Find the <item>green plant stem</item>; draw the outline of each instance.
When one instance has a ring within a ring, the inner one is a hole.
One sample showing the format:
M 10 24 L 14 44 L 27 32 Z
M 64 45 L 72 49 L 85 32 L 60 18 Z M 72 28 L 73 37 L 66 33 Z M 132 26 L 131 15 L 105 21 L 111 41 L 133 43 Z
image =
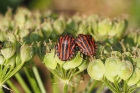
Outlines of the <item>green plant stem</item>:
M 64 86 L 64 92 L 62 93 L 68 93 L 68 85 L 66 83 Z
M 40 93 L 40 91 L 38 87 L 38 85 L 35 79 L 31 69 L 30 69 L 26 67 L 24 67 L 24 70 L 27 77 L 34 92 L 35 93 Z
M 125 93 L 127 90 L 127 86 L 126 81 L 124 81 L 123 86 L 123 92 Z
M 136 86 L 132 86 L 134 87 L 130 87 L 127 92 L 127 93 L 131 93 L 138 87 Z
M 16 86 L 9 80 L 6 81 L 6 82 L 15 93 L 20 93 L 20 92 Z
M 102 79 L 102 83 L 103 81 L 104 83 L 112 92 L 117 93 L 117 92 L 113 86 L 112 87 L 112 83 L 111 85 L 105 77 Z
M 58 83 L 58 79 L 53 73 L 52 75 L 52 82 L 53 80 L 54 84 L 52 84 L 53 93 L 59 93 L 59 88 L 57 87 L 59 87 L 57 83 Z M 56 84 L 55 85 L 55 83 L 56 83 Z
M 14 70 L 10 72 L 10 73 L 5 76 L 6 77 L 3 81 L 2 84 L 3 84 L 11 77 L 17 73 L 17 71 L 19 71 L 22 67 L 24 64 L 24 62 L 23 62 L 15 68 L 14 69 Z
M 91 93 L 94 88 L 95 88 L 98 83 L 99 82 L 95 80 L 94 81 L 91 77 L 87 85 L 87 86 L 83 92 L 84 93 Z
M 2 90 L 2 85 L 0 88 L 0 93 L 4 93 L 3 88 Z
M 114 85 L 117 92 L 118 93 L 120 93 L 121 90 L 120 89 L 117 81 L 115 79 Z
M 103 83 L 97 90 L 96 93 L 101 93 L 103 90 L 105 86 Z M 91 93 L 91 92 L 90 91 L 90 93 Z
M 39 74 L 36 66 L 33 66 L 32 70 L 33 68 L 33 72 L 37 81 L 41 91 L 41 93 L 46 93 L 45 89 L 42 82 Z
M 30 89 L 28 87 L 19 73 L 15 74 L 15 76 L 18 81 L 25 91 L 25 93 L 32 93 Z

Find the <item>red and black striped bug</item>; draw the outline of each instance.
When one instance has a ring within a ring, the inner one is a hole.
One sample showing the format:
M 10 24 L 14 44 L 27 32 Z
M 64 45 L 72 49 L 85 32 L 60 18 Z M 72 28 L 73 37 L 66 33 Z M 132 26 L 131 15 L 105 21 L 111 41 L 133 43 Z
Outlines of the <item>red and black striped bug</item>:
M 91 56 L 95 54 L 96 53 L 97 45 L 96 45 L 94 40 L 91 35 L 87 35 L 79 34 L 77 38 L 76 39 L 76 43 L 78 46 L 81 53 L 87 55 L 87 56 Z
M 88 56 L 92 58 L 91 56 L 92 56 L 96 53 L 97 45 L 96 45 L 94 40 L 91 35 L 87 35 L 79 34 L 77 38 L 76 37 L 76 41 L 75 41 L 81 53 Z
M 59 58 L 60 59 L 63 61 L 65 61 L 69 60 L 73 58 L 76 52 L 76 47 L 75 38 L 73 38 L 70 34 L 66 34 L 66 35 L 59 38 L 56 47 L 55 45 L 57 55 Z

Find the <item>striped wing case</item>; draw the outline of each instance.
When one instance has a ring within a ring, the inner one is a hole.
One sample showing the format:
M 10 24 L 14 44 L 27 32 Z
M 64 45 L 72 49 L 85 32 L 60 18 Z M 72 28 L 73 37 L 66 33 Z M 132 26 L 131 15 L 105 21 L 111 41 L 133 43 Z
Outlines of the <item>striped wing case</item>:
M 72 59 L 74 56 L 76 51 L 75 44 L 76 46 L 75 42 L 75 39 L 69 34 L 68 34 L 64 36 L 59 38 L 58 41 L 58 42 L 56 46 L 56 51 L 57 55 L 59 58 L 60 59 L 63 61 L 66 61 Z
M 81 53 L 85 55 L 90 56 L 94 55 L 96 53 L 96 49 L 97 47 L 94 41 L 94 40 L 91 35 L 87 35 L 79 34 L 77 38 L 76 39 L 76 43 L 78 46 Z

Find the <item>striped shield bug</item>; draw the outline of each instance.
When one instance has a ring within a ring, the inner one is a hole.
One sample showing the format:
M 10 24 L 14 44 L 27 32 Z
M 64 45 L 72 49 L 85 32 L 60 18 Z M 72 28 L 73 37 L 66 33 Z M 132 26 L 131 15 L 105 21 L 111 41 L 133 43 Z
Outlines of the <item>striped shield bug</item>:
M 87 35 L 79 34 L 77 38 L 76 37 L 76 41 L 75 41 L 78 46 L 81 53 L 85 55 L 90 56 L 94 55 L 96 53 L 97 45 L 96 45 L 94 40 L 91 35 Z
M 96 53 L 97 45 L 96 45 L 94 40 L 91 35 L 89 35 L 79 34 L 75 41 L 77 46 L 78 46 L 79 49 L 81 53 L 85 55 L 90 57 L 94 55 Z M 88 26 L 85 28 L 86 29 Z
M 56 49 L 56 53 L 60 60 L 61 59 L 62 61 L 66 61 L 69 60 L 73 58 L 76 52 L 76 46 L 75 39 L 69 34 L 64 35 L 66 36 L 59 37 L 58 41 L 55 47 Z

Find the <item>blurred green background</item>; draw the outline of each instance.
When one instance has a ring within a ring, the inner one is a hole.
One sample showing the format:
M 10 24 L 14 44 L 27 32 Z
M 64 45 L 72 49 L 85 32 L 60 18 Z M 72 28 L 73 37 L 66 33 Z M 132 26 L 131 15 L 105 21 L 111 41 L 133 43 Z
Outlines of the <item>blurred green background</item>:
M 123 14 L 127 14 L 128 16 L 129 24 L 129 28 L 131 28 L 135 29 L 140 27 L 140 0 L 0 0 L 0 12 L 4 14 L 7 9 L 7 7 L 9 7 L 13 8 L 14 11 L 17 7 L 22 6 L 29 8 L 31 10 L 36 9 L 43 10 L 47 9 L 51 10 L 55 13 L 63 13 L 69 15 L 75 14 L 77 12 L 88 15 L 93 14 L 97 14 L 103 16 L 114 17 L 118 17 Z

